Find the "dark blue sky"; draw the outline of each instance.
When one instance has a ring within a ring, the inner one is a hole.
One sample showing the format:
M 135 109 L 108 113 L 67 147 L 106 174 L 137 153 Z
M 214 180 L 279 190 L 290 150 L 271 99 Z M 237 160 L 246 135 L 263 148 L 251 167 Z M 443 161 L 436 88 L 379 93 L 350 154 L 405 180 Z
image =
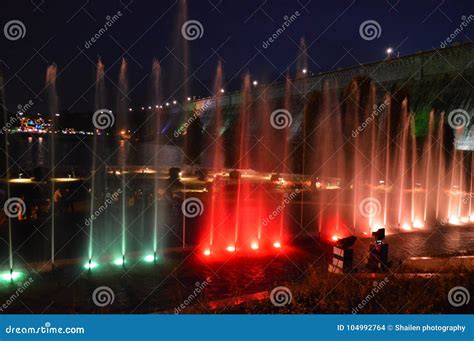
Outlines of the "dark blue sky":
M 309 69 L 315 73 L 383 59 L 387 47 L 393 46 L 401 56 L 437 47 L 462 24 L 464 16 L 474 15 L 474 0 L 424 0 L 358 1 L 342 0 L 332 1 L 298 0 L 188 0 L 188 20 L 198 20 L 204 28 L 203 37 L 189 42 L 189 73 L 193 75 L 189 85 L 190 95 L 208 96 L 212 85 L 217 59 L 222 58 L 227 90 L 239 90 L 243 73 L 247 70 L 262 83 L 280 79 L 288 67 L 294 72 L 296 65 L 297 43 L 304 36 L 309 47 Z M 120 60 L 122 56 L 128 59 L 132 106 L 150 105 L 149 76 L 153 56 L 162 61 L 165 94 L 173 93 L 171 87 L 182 74 L 182 51 L 175 43 L 183 41 L 178 23 L 179 1 L 150 1 L 140 0 L 102 1 L 17 0 L 2 2 L 0 9 L 0 24 L 3 32 L 4 25 L 11 20 L 19 20 L 26 26 L 25 38 L 12 41 L 0 34 L 0 67 L 4 73 L 7 102 L 10 110 L 33 99 L 35 112 L 45 110 L 44 78 L 47 65 L 56 62 L 59 69 L 58 89 L 61 110 L 78 111 L 93 110 L 95 62 L 100 54 L 107 70 L 107 87 L 109 102 L 114 103 Z M 359 33 L 359 27 L 365 20 L 375 20 L 381 27 L 380 37 L 372 40 L 363 40 Z M 83 48 L 85 44 L 107 21 L 106 16 L 115 14 L 118 10 L 124 14 L 88 49 Z M 267 49 L 261 46 L 285 22 L 284 15 L 290 16 L 297 11 L 301 13 Z M 462 42 L 474 41 L 474 21 L 471 21 L 453 41 Z

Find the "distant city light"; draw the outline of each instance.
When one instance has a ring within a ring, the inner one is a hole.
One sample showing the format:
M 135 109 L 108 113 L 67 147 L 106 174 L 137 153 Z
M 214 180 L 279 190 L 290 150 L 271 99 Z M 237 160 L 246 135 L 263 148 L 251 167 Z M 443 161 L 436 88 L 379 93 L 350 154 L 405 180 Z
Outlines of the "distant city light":
M 258 81 L 256 80 L 254 80 L 253 83 L 254 86 L 257 86 L 258 85 Z
M 226 91 L 224 89 L 220 89 L 220 92 L 223 93 Z
M 129 111 L 132 111 L 132 108 L 129 108 Z
M 159 108 L 159 105 L 155 105 L 155 108 Z
M 170 105 L 169 102 L 166 102 L 166 106 L 169 106 Z
M 177 101 L 175 100 L 174 99 L 173 104 L 177 104 Z
M 387 55 L 391 55 L 393 53 L 393 49 L 392 48 L 388 48 L 386 51 Z
M 187 101 L 191 101 L 191 97 L 187 97 Z
M 151 109 L 153 108 L 150 106 L 148 106 L 149 111 Z
M 302 71 L 303 74 L 306 74 L 307 73 L 307 69 L 305 67 Z

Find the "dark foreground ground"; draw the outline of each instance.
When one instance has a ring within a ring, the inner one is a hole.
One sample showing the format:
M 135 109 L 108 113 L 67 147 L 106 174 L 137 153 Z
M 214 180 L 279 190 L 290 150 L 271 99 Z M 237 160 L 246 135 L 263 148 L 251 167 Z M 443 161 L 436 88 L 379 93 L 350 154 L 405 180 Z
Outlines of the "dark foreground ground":
M 60 267 L 54 272 L 28 273 L 16 283 L 0 282 L 0 303 L 8 303 L 1 313 L 227 313 L 387 313 L 469 313 L 474 311 L 473 300 L 459 307 L 452 306 L 448 299 L 448 292 L 454 287 L 461 286 L 474 293 L 474 273 L 410 274 L 402 273 L 401 261 L 411 256 L 429 256 L 446 253 L 451 249 L 445 245 L 455 246 L 459 250 L 473 242 L 473 228 L 460 228 L 444 227 L 435 232 L 392 235 L 387 238 L 391 248 L 392 266 L 387 273 L 371 274 L 364 267 L 370 240 L 359 240 L 355 246 L 356 253 L 355 262 L 358 272 L 345 275 L 328 274 L 327 265 L 331 258 L 331 245 L 323 244 L 313 239 L 296 241 L 299 245 L 285 247 L 281 250 L 258 255 L 238 254 L 213 260 L 199 256 L 192 251 L 163 255 L 156 264 L 145 263 L 138 257 L 129 261 L 124 269 L 119 266 L 101 264 L 90 273 L 79 264 Z M 291 293 L 291 300 L 280 306 L 274 306 L 270 294 L 274 287 L 285 286 Z M 112 291 L 113 301 L 102 307 L 95 303 L 93 298 L 95 289 L 106 286 Z M 18 296 L 18 288 L 28 280 L 32 283 Z

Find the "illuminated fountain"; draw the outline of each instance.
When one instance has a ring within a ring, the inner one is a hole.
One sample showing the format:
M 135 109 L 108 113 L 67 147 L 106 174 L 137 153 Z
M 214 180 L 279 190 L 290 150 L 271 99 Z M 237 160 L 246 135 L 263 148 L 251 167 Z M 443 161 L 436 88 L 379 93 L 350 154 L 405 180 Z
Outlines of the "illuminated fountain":
M 50 161 L 51 173 L 50 171 L 51 178 L 55 178 L 56 168 L 56 162 L 55 155 L 56 151 L 55 144 L 55 131 L 59 129 L 57 122 L 57 117 L 59 109 L 58 96 L 56 90 L 57 67 L 55 64 L 48 66 L 46 76 L 46 85 L 48 97 L 49 110 L 48 114 L 51 122 L 52 132 L 50 135 Z M 51 253 L 51 265 L 54 270 L 55 263 L 55 216 L 56 212 L 55 205 L 55 182 L 51 180 Z
M 99 58 L 97 65 L 96 73 L 95 92 L 95 112 L 106 108 L 105 95 L 105 81 L 104 83 L 105 71 L 104 65 Z M 93 216 L 95 208 L 96 185 L 97 168 L 97 164 L 98 142 L 97 144 L 98 135 L 94 133 L 93 142 L 93 153 L 92 157 L 91 180 L 90 203 L 90 216 Z M 91 269 L 92 260 L 93 256 L 94 240 L 94 220 L 91 219 L 89 227 L 89 236 L 88 255 L 88 259 L 89 269 Z
M 121 145 L 119 164 L 122 170 L 121 183 L 122 186 L 121 201 L 122 206 L 121 211 L 121 254 L 122 264 L 125 268 L 127 225 L 127 177 L 125 173 L 127 161 L 127 150 L 128 142 L 124 140 L 120 141 Z M 127 131 L 127 118 L 126 118 L 128 106 L 128 90 L 127 67 L 127 62 L 124 57 L 120 66 L 119 81 L 119 91 L 117 101 L 117 113 L 119 125 L 118 130 L 119 132 L 123 130 Z
M 158 174 L 154 174 L 153 195 L 154 199 L 153 204 L 153 260 L 155 263 L 157 259 L 158 239 L 158 230 L 161 223 L 159 205 L 158 190 L 159 192 Z M 153 103 L 160 103 L 162 98 L 160 82 L 161 80 L 161 67 L 157 59 L 154 59 L 152 66 L 152 97 Z M 151 121 L 156 123 L 156 129 L 154 132 L 154 152 L 153 156 L 155 169 L 156 173 L 159 166 L 159 159 L 156 151 L 159 147 L 160 142 L 161 120 L 159 109 L 155 108 L 154 114 L 156 119 Z M 146 256 L 145 261 L 150 262 L 152 258 L 150 256 Z

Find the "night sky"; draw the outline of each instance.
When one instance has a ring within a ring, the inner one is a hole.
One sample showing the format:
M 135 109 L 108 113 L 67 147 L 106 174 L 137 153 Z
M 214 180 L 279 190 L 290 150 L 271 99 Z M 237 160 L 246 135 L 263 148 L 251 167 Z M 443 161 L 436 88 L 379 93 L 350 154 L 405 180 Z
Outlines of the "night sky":
M 204 28 L 203 37 L 189 42 L 189 72 L 192 76 L 189 86 L 189 96 L 210 96 L 217 60 L 223 60 L 226 90 L 238 90 L 244 73 L 248 70 L 253 78 L 265 83 L 281 79 L 289 67 L 294 75 L 299 39 L 305 36 L 309 56 L 308 65 L 311 72 L 315 73 L 384 59 L 386 47 L 391 47 L 402 56 L 437 47 L 460 26 L 464 16 L 474 15 L 474 0 L 446 1 L 442 0 L 356 1 L 343 0 L 331 1 L 301 0 L 188 0 L 188 20 L 198 20 Z M 13 41 L 7 40 L 3 33 L 0 37 L 0 67 L 4 75 L 6 99 L 10 110 L 31 100 L 35 101 L 34 112 L 46 109 L 46 95 L 43 91 L 46 67 L 54 61 L 59 67 L 58 89 L 61 111 L 93 111 L 95 63 L 99 54 L 106 68 L 108 99 L 113 104 L 121 57 L 128 58 L 131 107 L 150 105 L 149 76 L 153 57 L 158 58 L 162 64 L 164 93 L 165 97 L 174 92 L 172 86 L 182 74 L 183 40 L 179 23 L 180 2 L 164 0 L 154 1 L 135 0 L 103 1 L 16 0 L 2 1 L 0 13 L 2 33 L 4 25 L 11 20 L 20 20 L 27 29 L 24 38 Z M 366 20 L 376 20 L 381 28 L 380 37 L 369 41 L 361 38 L 358 27 Z M 106 17 L 119 11 L 123 14 L 89 49 L 84 45 L 107 21 Z M 290 16 L 297 11 L 301 14 L 268 48 L 261 45 L 285 22 L 284 16 Z M 453 41 L 465 42 L 474 40 L 474 20 Z

